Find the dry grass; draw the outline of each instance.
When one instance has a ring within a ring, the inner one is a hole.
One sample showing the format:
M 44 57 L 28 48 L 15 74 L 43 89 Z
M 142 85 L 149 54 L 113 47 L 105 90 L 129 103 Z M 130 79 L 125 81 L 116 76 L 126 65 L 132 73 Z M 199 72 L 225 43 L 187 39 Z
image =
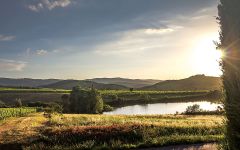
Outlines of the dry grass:
M 147 115 L 143 116 L 105 115 L 76 115 L 72 114 L 60 115 L 52 115 L 50 119 L 44 118 L 43 114 L 38 113 L 30 116 L 17 118 L 11 118 L 6 120 L 0 124 L 0 146 L 7 143 L 14 144 L 19 143 L 25 145 L 25 149 L 89 149 L 96 148 L 103 149 L 101 148 L 112 149 L 123 149 L 159 146 L 178 144 L 186 144 L 208 142 L 216 142 L 222 139 L 223 135 L 221 127 L 222 127 L 222 116 L 200 116 L 168 115 Z
M 141 124 L 149 124 L 167 127 L 165 126 L 187 127 L 185 126 L 192 127 L 199 127 L 203 126 L 208 127 L 216 127 L 221 126 L 222 121 L 223 117 L 219 116 L 196 116 L 174 115 L 143 115 L 145 116 L 137 115 L 132 115 L 128 116 L 124 115 L 80 115 L 69 114 L 65 115 L 54 115 L 51 120 L 52 125 L 71 126 L 95 126 L 108 125 L 136 123 Z
M 48 119 L 44 118 L 42 114 L 33 114 L 31 115 L 26 117 L 10 118 L 4 121 L 0 124 L 0 144 L 15 143 L 28 143 L 39 137 L 39 133 L 40 129 L 44 128 L 45 123 L 46 125 L 47 120 Z

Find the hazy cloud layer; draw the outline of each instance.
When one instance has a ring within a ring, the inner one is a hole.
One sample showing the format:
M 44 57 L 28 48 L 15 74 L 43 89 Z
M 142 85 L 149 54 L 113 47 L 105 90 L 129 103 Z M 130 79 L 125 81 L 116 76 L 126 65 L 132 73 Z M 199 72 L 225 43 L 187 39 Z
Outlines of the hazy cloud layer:
M 26 62 L 11 60 L 5 59 L 1 59 L 0 57 L 0 70 L 7 71 L 22 71 L 26 66 Z
M 119 38 L 115 38 L 117 39 L 102 44 L 95 47 L 95 53 L 101 55 L 119 55 L 117 56 L 129 55 L 130 53 L 134 54 L 146 52 L 151 52 L 149 51 L 159 49 L 165 45 L 163 41 L 167 36 L 171 36 L 171 33 L 178 31 L 183 28 L 183 27 L 172 25 L 168 25 L 170 26 L 154 28 L 140 29 L 127 31 L 118 33 Z
M 0 41 L 11 41 L 15 39 L 15 36 L 11 36 L 3 35 L 0 34 Z
M 40 1 L 36 4 L 28 5 L 28 8 L 33 11 L 38 12 L 45 9 L 51 10 L 55 8 L 61 7 L 63 7 L 61 8 L 66 7 L 71 4 L 71 0 L 38 0 Z
M 47 50 L 41 49 L 40 50 L 36 50 L 36 54 L 42 56 L 47 54 L 49 52 Z

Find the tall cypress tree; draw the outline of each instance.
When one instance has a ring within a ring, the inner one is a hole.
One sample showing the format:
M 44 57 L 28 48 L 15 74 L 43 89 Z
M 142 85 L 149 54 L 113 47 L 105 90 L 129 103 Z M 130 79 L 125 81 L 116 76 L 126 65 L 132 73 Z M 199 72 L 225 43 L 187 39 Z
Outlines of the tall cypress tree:
M 225 56 L 223 58 L 221 64 L 223 72 L 223 81 L 225 92 L 225 98 L 224 105 L 226 112 L 226 138 L 228 146 L 224 148 L 231 150 L 240 150 L 240 0 L 220 0 L 220 3 L 218 7 L 219 15 L 218 19 L 221 27 L 219 48 L 223 51 Z

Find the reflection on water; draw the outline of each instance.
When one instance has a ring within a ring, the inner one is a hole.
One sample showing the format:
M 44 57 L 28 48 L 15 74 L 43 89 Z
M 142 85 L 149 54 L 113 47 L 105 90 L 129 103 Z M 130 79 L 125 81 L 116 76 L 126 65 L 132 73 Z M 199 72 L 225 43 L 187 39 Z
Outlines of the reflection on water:
M 216 110 L 218 106 L 222 106 L 220 104 L 216 104 L 208 102 L 187 102 L 183 103 L 159 103 L 155 104 L 137 105 L 129 106 L 118 108 L 110 112 L 106 112 L 103 114 L 115 114 L 136 115 L 155 114 L 174 114 L 177 112 L 181 113 L 185 111 L 187 107 L 192 105 L 196 104 L 200 105 L 200 108 L 204 110 L 213 111 L 211 110 Z

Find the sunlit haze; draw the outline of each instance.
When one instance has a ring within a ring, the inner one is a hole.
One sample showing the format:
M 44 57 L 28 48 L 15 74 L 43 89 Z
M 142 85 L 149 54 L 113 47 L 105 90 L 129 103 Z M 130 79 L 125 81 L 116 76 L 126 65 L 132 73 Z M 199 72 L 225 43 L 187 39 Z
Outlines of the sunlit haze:
M 198 74 L 203 74 L 213 76 L 217 76 L 221 75 L 221 71 L 219 67 L 219 61 L 222 54 L 216 48 L 214 41 L 218 41 L 219 27 L 216 21 L 217 11 L 217 0 L 149 0 L 65 0 L 58 3 L 45 3 L 44 0 L 26 1 L 16 1 L 2 0 L 0 7 L 0 77 L 7 77 L 20 78 L 24 77 L 31 78 L 87 79 L 97 77 L 114 77 L 150 79 L 179 79 Z

